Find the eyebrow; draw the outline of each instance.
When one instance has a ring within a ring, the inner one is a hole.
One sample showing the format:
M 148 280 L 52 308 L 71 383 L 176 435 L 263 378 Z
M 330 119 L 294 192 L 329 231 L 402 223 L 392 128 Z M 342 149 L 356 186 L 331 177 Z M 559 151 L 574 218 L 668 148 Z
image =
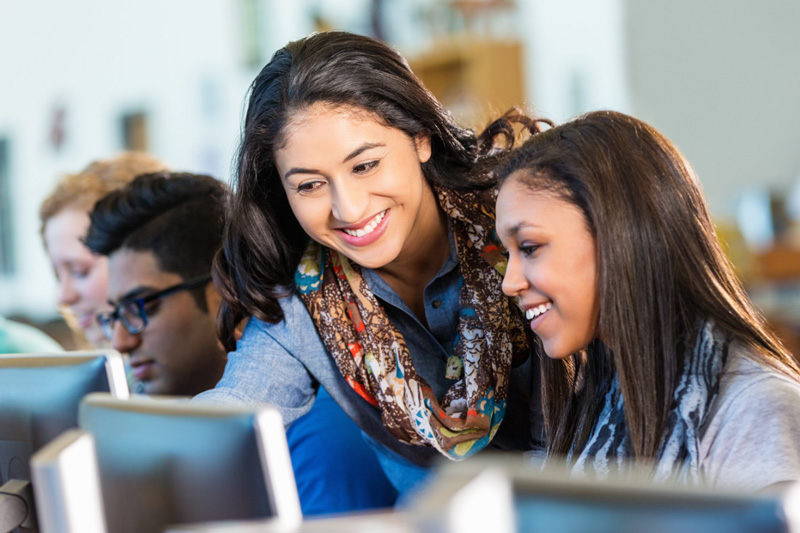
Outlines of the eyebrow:
M 501 233 L 510 237 L 515 237 L 523 228 L 528 227 L 536 228 L 538 226 L 525 221 L 521 221 L 521 222 L 509 227 Z
M 288 178 L 294 174 L 319 174 L 320 172 L 315 169 L 309 169 L 296 167 L 289 170 L 284 174 L 283 179 L 288 181 Z
M 350 161 L 365 151 L 378 147 L 384 147 L 385 143 L 364 143 L 349 154 L 343 159 L 343 163 Z M 283 177 L 284 180 L 288 180 L 288 178 L 294 174 L 320 174 L 320 171 L 316 169 L 303 168 L 299 167 L 294 167 L 286 172 Z
M 115 306 L 119 303 L 128 300 L 145 295 L 150 292 L 154 292 L 159 289 L 148 286 L 140 286 L 131 290 L 124 294 L 115 302 L 109 299 L 108 302 L 110 305 Z
M 342 162 L 346 162 L 356 157 L 365 151 L 378 147 L 382 147 L 386 145 L 382 143 L 364 143 L 359 147 L 349 154 Z

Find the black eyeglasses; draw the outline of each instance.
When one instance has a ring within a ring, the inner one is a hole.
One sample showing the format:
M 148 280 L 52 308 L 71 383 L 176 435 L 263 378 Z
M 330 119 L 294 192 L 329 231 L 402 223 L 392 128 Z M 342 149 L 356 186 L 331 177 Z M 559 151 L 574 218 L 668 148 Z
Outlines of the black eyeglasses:
M 104 335 L 108 340 L 112 339 L 115 321 L 119 320 L 130 334 L 140 334 L 145 328 L 148 322 L 145 305 L 151 302 L 181 291 L 193 289 L 207 284 L 211 279 L 211 275 L 203 275 L 149 294 L 139 298 L 124 299 L 118 303 L 112 311 L 98 314 L 97 320 Z

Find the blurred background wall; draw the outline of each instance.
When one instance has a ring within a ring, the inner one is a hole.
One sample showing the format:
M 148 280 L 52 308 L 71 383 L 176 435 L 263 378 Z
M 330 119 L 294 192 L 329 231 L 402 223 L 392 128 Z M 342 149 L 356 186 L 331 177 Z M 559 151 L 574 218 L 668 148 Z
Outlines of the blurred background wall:
M 523 104 L 528 111 L 561 121 L 588 110 L 607 108 L 628 112 L 650 122 L 678 144 L 698 172 L 715 217 L 740 270 L 768 306 L 795 304 L 774 301 L 792 293 L 800 266 L 777 276 L 779 288 L 775 293 L 772 274 L 758 268 L 774 250 L 791 250 L 776 263 L 800 265 L 788 244 L 771 231 L 778 215 L 792 216 L 793 185 L 800 171 L 800 36 L 800 3 L 795 0 L 558 0 L 140 0 L 131 3 L 96 0 L 3 0 L 0 4 L 0 313 L 42 323 L 57 317 L 54 279 L 40 242 L 37 207 L 60 176 L 125 149 L 147 150 L 175 169 L 204 172 L 229 182 L 247 87 L 263 64 L 286 42 L 320 29 L 341 29 L 376 36 L 392 44 L 408 58 L 413 69 L 462 122 L 477 128 L 513 104 Z M 757 250 L 741 239 L 742 224 L 763 237 Z

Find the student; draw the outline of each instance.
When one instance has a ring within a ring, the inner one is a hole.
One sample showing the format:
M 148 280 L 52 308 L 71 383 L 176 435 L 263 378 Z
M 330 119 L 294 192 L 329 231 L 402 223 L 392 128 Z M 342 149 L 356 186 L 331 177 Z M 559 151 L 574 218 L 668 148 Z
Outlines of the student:
M 123 188 L 113 191 L 98 201 L 90 214 L 91 224 L 85 242 L 91 252 L 108 258 L 108 298 L 114 309 L 98 315 L 98 322 L 115 350 L 128 355 L 130 367 L 146 394 L 192 396 L 215 386 L 224 369 L 226 355 L 215 334 L 215 319 L 219 298 L 211 280 L 210 269 L 213 257 L 220 245 L 224 217 L 225 185 L 212 177 L 181 173 L 144 174 Z
M 100 321 L 114 348 L 129 355 L 132 368 L 147 394 L 191 396 L 213 387 L 222 375 L 227 356 L 216 335 L 215 319 L 220 299 L 210 276 L 212 261 L 221 244 L 227 186 L 211 177 L 185 173 L 159 173 L 140 176 L 124 188 L 115 191 L 98 201 L 91 213 L 91 224 L 86 243 L 93 252 L 108 256 L 110 300 L 115 304 L 113 310 L 100 315 Z M 328 396 L 288 429 L 287 435 L 303 511 L 306 515 L 340 512 L 391 506 L 397 494 L 383 475 L 374 452 L 365 444 L 357 428 Z M 351 481 L 358 475 L 369 478 L 357 485 Z
M 124 185 L 140 174 L 164 170 L 164 164 L 145 153 L 137 152 L 124 152 L 110 159 L 92 162 L 80 172 L 64 176 L 40 207 L 41 232 L 46 251 L 51 262 L 58 282 L 58 302 L 67 321 L 78 334 L 77 344 L 81 347 L 103 347 L 108 344 L 95 318 L 99 312 L 107 310 L 107 271 L 106 258 L 92 254 L 82 242 L 89 225 L 88 213 L 96 201 L 107 193 Z
M 501 186 L 497 202 L 497 231 L 510 255 L 502 290 L 518 299 L 542 352 L 543 400 L 550 456 L 565 457 L 574 475 L 605 477 L 631 458 L 653 462 L 653 479 L 755 490 L 783 481 L 800 479 L 800 388 L 797 365 L 752 306 L 720 246 L 696 176 L 676 148 L 654 128 L 632 117 L 614 112 L 593 112 L 534 136 L 518 149 L 499 173 Z
M 513 121 L 524 122 L 525 117 L 509 116 L 492 124 L 482 136 L 458 126 L 393 49 L 376 40 L 343 32 L 323 32 L 288 44 L 276 53 L 252 84 L 239 155 L 238 172 L 223 249 L 214 270 L 222 297 L 221 336 L 230 352 L 227 369 L 217 388 L 198 397 L 204 401 L 269 403 L 279 406 L 287 425 L 311 409 L 318 387 L 323 386 L 362 429 L 379 452 L 385 470 L 401 494 L 420 483 L 435 458 L 463 459 L 485 448 L 529 451 L 541 444 L 541 415 L 538 404 L 538 367 L 532 363 L 522 316 L 516 305 L 500 289 L 505 260 L 494 238 L 492 176 L 487 170 L 503 150 L 492 142 L 499 133 L 512 134 Z M 238 345 L 234 334 L 237 323 L 252 316 Z

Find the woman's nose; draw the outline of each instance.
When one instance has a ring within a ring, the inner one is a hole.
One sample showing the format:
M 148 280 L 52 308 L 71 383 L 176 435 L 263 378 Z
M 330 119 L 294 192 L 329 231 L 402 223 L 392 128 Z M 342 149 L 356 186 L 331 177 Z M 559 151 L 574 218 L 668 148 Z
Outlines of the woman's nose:
M 522 273 L 521 265 L 515 255 L 510 255 L 507 263 L 506 270 L 502 283 L 502 291 L 508 296 L 516 296 L 530 285 Z
M 62 306 L 69 306 L 76 303 L 80 300 L 78 293 L 75 289 L 73 281 L 70 276 L 64 276 L 59 280 L 58 295 L 58 304 Z
M 344 182 L 333 185 L 332 211 L 333 217 L 337 220 L 349 224 L 353 224 L 361 221 L 366 214 L 368 194 L 358 184 Z

